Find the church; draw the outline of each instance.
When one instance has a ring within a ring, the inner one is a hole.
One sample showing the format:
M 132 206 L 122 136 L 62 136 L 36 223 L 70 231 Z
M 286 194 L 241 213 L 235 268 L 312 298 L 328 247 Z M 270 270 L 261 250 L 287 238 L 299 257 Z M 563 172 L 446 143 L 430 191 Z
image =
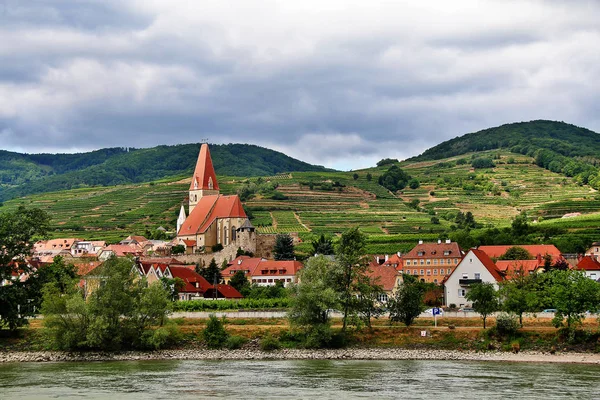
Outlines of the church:
M 189 189 L 189 208 L 187 217 L 183 204 L 177 222 L 177 242 L 185 244 L 187 253 L 194 252 L 219 244 L 224 247 L 236 241 L 236 237 L 240 231 L 250 227 L 254 230 L 249 221 L 238 196 L 234 195 L 227 196 L 219 194 L 219 187 L 210 154 L 208 144 L 202 144 Z

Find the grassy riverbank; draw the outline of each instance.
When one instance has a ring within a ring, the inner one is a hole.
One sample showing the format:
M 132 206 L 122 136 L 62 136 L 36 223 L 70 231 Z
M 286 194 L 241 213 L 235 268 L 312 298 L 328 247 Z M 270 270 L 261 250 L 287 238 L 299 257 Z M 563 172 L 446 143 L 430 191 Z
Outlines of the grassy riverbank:
M 372 330 L 366 329 L 351 332 L 345 348 L 398 349 L 419 350 L 488 351 L 516 351 L 600 353 L 600 329 L 597 318 L 588 318 L 577 332 L 574 338 L 570 340 L 560 331 L 553 327 L 548 319 L 530 318 L 524 320 L 524 327 L 513 334 L 508 336 L 498 334 L 493 319 L 488 323 L 491 328 L 485 330 L 481 328 L 481 320 L 477 318 L 440 318 L 436 328 L 432 318 L 419 318 L 411 328 L 400 325 L 390 325 L 387 319 L 374 320 Z M 226 320 L 225 328 L 230 335 L 242 338 L 242 349 L 258 349 L 266 336 L 275 343 L 275 347 L 292 349 L 301 347 L 301 335 L 292 331 L 286 318 L 231 318 Z M 41 320 L 32 320 L 29 327 L 21 329 L 15 337 L 0 337 L 0 351 L 5 352 L 25 351 L 26 352 L 54 350 L 43 332 Z M 205 348 L 202 333 L 208 320 L 193 318 L 177 318 L 172 320 L 179 326 L 181 337 L 174 349 L 181 350 L 200 350 Z M 341 321 L 333 320 L 333 332 L 341 330 Z

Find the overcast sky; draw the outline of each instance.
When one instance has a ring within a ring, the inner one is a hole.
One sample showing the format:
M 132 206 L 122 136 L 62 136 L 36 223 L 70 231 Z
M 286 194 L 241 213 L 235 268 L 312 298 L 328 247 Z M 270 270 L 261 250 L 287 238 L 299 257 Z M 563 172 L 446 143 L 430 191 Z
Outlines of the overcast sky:
M 385 157 L 405 159 L 449 138 L 504 123 L 542 119 L 562 120 L 600 132 L 600 1 L 460 1 L 292 0 L 266 1 L 188 0 L 0 0 L 0 149 L 25 152 L 70 152 L 120 146 L 148 147 L 160 144 L 195 143 L 207 137 L 211 143 L 250 143 L 268 147 L 309 162 L 342 169 L 366 167 Z

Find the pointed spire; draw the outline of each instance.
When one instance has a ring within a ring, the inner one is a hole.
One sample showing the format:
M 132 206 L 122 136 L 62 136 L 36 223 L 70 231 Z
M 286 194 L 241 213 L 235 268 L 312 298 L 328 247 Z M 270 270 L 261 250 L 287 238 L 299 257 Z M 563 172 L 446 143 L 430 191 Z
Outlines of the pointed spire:
M 184 207 L 182 204 L 180 211 L 177 221 L 177 233 L 179 233 L 181 227 L 185 221 L 186 220 L 186 216 Z
M 198 190 L 219 190 L 215 172 L 209 150 L 208 144 L 202 144 L 193 176 L 189 191 Z

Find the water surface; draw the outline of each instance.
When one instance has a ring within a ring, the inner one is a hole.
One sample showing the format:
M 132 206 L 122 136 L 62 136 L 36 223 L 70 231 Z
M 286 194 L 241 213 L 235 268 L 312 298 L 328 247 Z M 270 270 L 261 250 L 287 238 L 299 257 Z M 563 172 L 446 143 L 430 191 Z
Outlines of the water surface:
M 278 361 L 150 361 L 63 363 L 17 363 L 0 365 L 0 399 L 95 398 L 130 399 L 245 398 L 312 398 L 341 400 L 351 398 L 390 398 L 430 399 L 434 396 L 444 399 L 554 399 L 568 397 L 578 399 L 600 399 L 600 366 L 589 365 L 488 362 L 414 360 L 394 361 L 330 361 L 326 360 Z

